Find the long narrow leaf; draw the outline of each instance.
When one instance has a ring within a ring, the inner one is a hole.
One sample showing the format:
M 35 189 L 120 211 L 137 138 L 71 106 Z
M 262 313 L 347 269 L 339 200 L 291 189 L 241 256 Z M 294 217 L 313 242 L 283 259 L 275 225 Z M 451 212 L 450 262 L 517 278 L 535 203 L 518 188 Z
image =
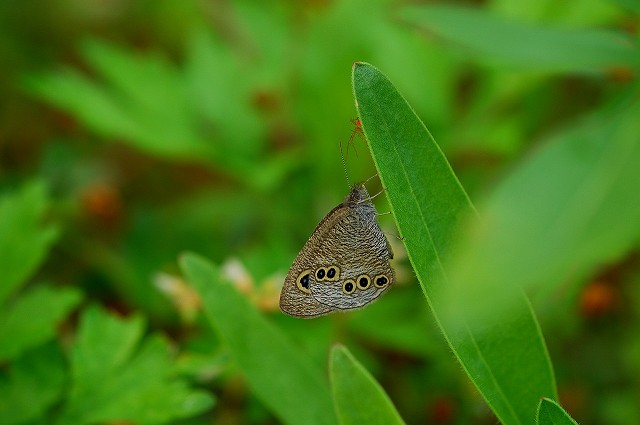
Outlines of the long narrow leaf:
M 640 50 L 635 42 L 619 33 L 611 31 L 588 29 L 571 29 L 536 26 L 520 22 L 513 22 L 482 10 L 458 6 L 425 4 L 401 9 L 400 14 L 403 19 L 440 37 L 457 45 L 482 59 L 522 68 L 548 71 L 594 73 L 624 67 L 637 69 L 640 65 Z
M 474 208 L 437 144 L 411 108 L 384 75 L 370 64 L 356 63 L 353 72 L 354 93 L 361 122 L 410 259 L 428 301 L 450 346 L 467 373 L 501 421 L 506 424 L 529 424 L 534 416 L 540 397 L 556 395 L 555 382 L 548 355 L 536 320 L 523 293 L 513 288 L 505 290 L 505 294 L 484 294 L 489 303 L 507 297 L 510 306 L 509 317 L 487 329 L 485 322 L 476 324 L 475 317 L 466 313 L 464 303 L 452 307 L 443 297 L 451 283 L 446 265 L 454 253 L 454 246 L 461 218 L 475 216 Z M 458 288 L 464 291 L 464 282 Z
M 285 424 L 333 424 L 337 423 L 328 386 L 320 370 L 314 367 L 311 360 L 280 332 L 260 315 L 231 285 L 221 282 L 218 271 L 208 262 L 192 254 L 186 254 L 181 259 L 181 266 L 188 279 L 200 293 L 207 318 L 224 339 L 254 392 Z
M 404 424 L 393 404 L 382 388 L 363 366 L 357 361 L 344 346 L 336 346 L 331 350 L 330 371 L 334 401 L 340 423 L 344 425 L 357 425 L 362 424 L 381 425 Z

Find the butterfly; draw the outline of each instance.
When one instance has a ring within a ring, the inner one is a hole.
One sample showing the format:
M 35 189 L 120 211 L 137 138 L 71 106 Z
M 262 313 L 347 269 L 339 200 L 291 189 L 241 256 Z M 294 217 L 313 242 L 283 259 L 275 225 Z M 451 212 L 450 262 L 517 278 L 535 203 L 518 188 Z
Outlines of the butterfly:
M 378 298 L 394 282 L 394 273 L 390 264 L 393 254 L 390 244 L 376 221 L 377 213 L 363 182 L 353 186 L 343 202 L 331 210 L 319 223 L 293 262 L 285 279 L 280 295 L 280 307 L 283 312 L 295 317 L 310 318 L 329 314 L 339 310 L 349 310 L 363 307 Z

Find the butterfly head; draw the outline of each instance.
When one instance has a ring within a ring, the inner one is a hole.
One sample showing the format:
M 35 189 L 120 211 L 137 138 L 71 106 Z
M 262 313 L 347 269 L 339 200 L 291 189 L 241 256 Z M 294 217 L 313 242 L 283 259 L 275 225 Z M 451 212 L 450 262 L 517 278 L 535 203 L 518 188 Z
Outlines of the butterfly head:
M 353 186 L 350 192 L 345 199 L 342 205 L 349 206 L 353 206 L 364 203 L 371 203 L 371 197 L 363 183 L 358 183 Z

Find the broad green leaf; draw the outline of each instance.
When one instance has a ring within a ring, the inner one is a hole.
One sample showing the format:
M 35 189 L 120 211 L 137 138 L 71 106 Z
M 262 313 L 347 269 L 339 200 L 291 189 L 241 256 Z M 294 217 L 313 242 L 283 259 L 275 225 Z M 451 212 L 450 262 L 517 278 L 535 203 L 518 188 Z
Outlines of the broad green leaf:
M 20 287 L 35 270 L 44 259 L 49 248 L 55 239 L 58 233 L 55 226 L 42 224 L 47 204 L 46 191 L 44 185 L 39 182 L 32 182 L 13 192 L 3 194 L 0 198 L 0 271 L 0 305 L 4 304 L 7 298 Z
M 0 311 L 0 360 L 15 358 L 26 350 L 42 343 L 53 337 L 60 322 L 81 299 L 81 294 L 76 290 L 67 288 L 55 289 L 44 286 L 40 286 L 21 295 L 17 300 Z
M 60 398 L 64 389 L 67 376 L 66 367 L 62 354 L 56 345 L 49 344 L 29 351 L 3 369 L 0 373 L 0 417 L 4 425 L 22 424 L 28 421 L 33 421 L 42 418 L 46 410 Z
M 336 346 L 331 350 L 330 367 L 330 373 L 334 402 L 340 423 L 344 425 L 375 424 L 387 425 L 392 424 L 405 424 L 395 407 L 383 389 L 364 367 L 359 363 L 344 346 Z
M 91 424 L 101 422 L 126 421 L 142 424 L 160 424 L 195 415 L 209 408 L 212 404 L 211 395 L 190 389 L 185 381 L 173 376 L 173 365 L 167 342 L 157 336 L 146 338 L 140 346 L 144 324 L 143 320 L 136 316 L 129 319 L 119 319 L 93 306 L 86 311 L 81 320 L 78 338 L 72 350 L 72 388 L 68 401 L 57 424 Z
M 452 307 L 444 297 L 452 284 L 446 266 L 455 254 L 454 241 L 458 238 L 460 219 L 474 219 L 474 209 L 443 154 L 427 130 L 411 108 L 388 80 L 370 64 L 356 63 L 353 72 L 354 91 L 359 115 L 381 179 L 413 267 L 432 310 L 448 342 L 467 373 L 501 421 L 506 424 L 530 423 L 541 396 L 556 396 L 555 383 L 548 355 L 536 320 L 524 294 L 514 287 L 504 295 L 487 293 L 480 299 L 492 303 L 506 298 L 511 308 L 508 316 L 488 330 L 485 323 L 476 323 L 477 317 L 467 313 L 467 305 L 459 302 Z M 455 287 L 458 291 L 464 291 L 466 282 L 456 282 Z M 519 361 L 505 361 L 505 357 Z
M 447 5 L 421 5 L 402 8 L 400 14 L 404 20 L 469 50 L 481 59 L 532 70 L 591 73 L 605 71 L 617 68 L 640 68 L 640 50 L 633 40 L 616 32 L 591 29 L 573 29 L 536 26 L 522 22 L 510 21 L 483 10 Z
M 488 317 L 485 313 L 496 306 L 473 302 L 482 294 L 500 290 L 517 284 L 521 287 L 543 289 L 546 294 L 571 276 L 588 273 L 598 266 L 618 259 L 635 246 L 640 238 L 640 205 L 636 188 L 640 186 L 640 120 L 640 102 L 636 100 L 615 105 L 596 113 L 554 137 L 505 179 L 482 206 L 482 221 L 469 228 L 467 237 L 460 246 L 460 254 L 452 268 L 451 279 L 458 282 L 473 281 L 464 293 L 449 292 L 449 298 L 466 298 L 469 309 L 478 310 L 478 315 Z M 507 302 L 502 307 L 511 308 Z
M 188 280 L 200 293 L 207 318 L 219 333 L 228 346 L 253 391 L 273 412 L 283 422 L 289 424 L 333 424 L 337 422 L 329 389 L 321 371 L 316 368 L 312 360 L 258 313 L 245 297 L 240 294 L 229 284 L 222 282 L 218 270 L 205 260 L 192 254 L 186 254 L 181 259 L 181 266 Z
M 570 416 L 558 403 L 553 400 L 546 398 L 540 400 L 537 412 L 536 419 L 536 425 L 577 425 L 577 422 L 573 419 Z

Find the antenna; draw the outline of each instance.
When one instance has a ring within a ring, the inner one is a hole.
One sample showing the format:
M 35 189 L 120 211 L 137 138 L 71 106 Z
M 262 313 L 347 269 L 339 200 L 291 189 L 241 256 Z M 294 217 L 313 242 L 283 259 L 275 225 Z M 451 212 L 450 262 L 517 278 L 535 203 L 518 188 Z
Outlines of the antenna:
M 350 181 L 346 165 L 345 157 L 343 152 L 342 141 L 341 139 L 340 144 L 340 151 L 342 162 L 343 167 L 348 186 L 351 187 Z

